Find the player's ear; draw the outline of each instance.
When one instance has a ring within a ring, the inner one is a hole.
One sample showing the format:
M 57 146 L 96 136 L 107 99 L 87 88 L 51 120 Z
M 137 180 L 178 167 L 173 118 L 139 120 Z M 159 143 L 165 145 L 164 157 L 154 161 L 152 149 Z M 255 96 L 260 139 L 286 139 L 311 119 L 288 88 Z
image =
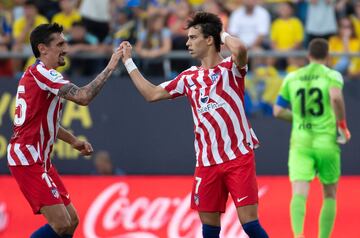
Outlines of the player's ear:
M 40 55 L 46 55 L 47 53 L 47 47 L 44 43 L 40 43 L 39 45 L 38 43 L 38 49 L 40 53 Z
M 215 43 L 213 36 L 209 36 L 206 38 L 207 44 L 208 46 L 216 44 Z

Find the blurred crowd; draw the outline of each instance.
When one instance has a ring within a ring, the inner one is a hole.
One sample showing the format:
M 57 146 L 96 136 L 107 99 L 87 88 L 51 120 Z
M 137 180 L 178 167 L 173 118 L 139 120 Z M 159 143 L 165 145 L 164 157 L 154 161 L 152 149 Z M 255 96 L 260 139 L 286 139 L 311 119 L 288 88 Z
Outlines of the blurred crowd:
M 59 70 L 70 76 L 75 75 L 87 76 L 98 72 L 104 63 L 101 59 L 71 58 L 82 52 L 98 54 L 110 54 L 124 39 L 131 42 L 138 57 L 137 63 L 146 75 L 164 75 L 162 56 L 174 50 L 186 50 L 187 33 L 184 27 L 188 18 L 194 11 L 203 10 L 217 14 L 223 21 L 225 30 L 241 39 L 249 49 L 255 52 L 268 50 L 289 51 L 305 49 L 309 41 L 316 37 L 328 38 L 331 52 L 344 53 L 360 53 L 360 0 L 297 0 L 293 1 L 275 0 L 0 0 L 0 53 L 10 51 L 21 54 L 31 55 L 31 48 L 29 42 L 29 33 L 38 25 L 50 22 L 56 22 L 63 25 L 69 45 L 69 58 L 67 66 Z M 255 57 L 250 60 L 250 73 L 247 93 L 248 113 L 259 109 L 271 113 L 271 105 L 275 98 L 284 75 L 306 64 L 306 59 L 302 57 L 275 58 L 271 57 Z M 339 71 L 350 80 L 360 78 L 360 57 L 345 56 L 331 58 L 329 65 Z M 0 76 L 16 76 L 36 60 L 32 57 L 26 60 L 18 59 L 0 59 Z M 174 76 L 194 63 L 188 59 L 171 61 Z

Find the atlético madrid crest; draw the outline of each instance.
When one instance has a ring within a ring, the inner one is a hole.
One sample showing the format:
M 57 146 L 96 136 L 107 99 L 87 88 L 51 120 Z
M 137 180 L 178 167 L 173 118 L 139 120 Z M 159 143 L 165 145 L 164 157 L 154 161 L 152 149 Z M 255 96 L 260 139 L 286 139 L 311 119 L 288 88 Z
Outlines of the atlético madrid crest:
M 194 196 L 194 201 L 197 206 L 199 206 L 199 197 L 196 193 Z
M 55 198 L 59 198 L 60 196 L 58 191 L 57 188 L 53 187 L 52 189 L 51 187 L 51 191 L 53 195 Z

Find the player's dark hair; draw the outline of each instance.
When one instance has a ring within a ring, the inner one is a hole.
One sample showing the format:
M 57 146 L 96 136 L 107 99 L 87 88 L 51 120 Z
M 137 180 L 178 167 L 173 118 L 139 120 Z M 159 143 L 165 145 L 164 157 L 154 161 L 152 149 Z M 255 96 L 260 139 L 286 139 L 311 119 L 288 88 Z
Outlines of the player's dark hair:
M 220 34 L 222 30 L 223 26 L 223 25 L 220 19 L 217 15 L 211 13 L 205 12 L 197 12 L 187 23 L 186 29 L 188 29 L 192 27 L 196 27 L 195 28 L 199 26 L 201 31 L 205 38 L 212 36 L 214 40 L 216 49 L 219 53 L 221 46 L 221 41 Z
M 48 46 L 53 39 L 52 34 L 55 33 L 62 33 L 63 31 L 63 27 L 56 23 L 52 23 L 54 24 L 42 24 L 38 26 L 31 32 L 30 37 L 30 41 L 32 49 L 33 52 L 35 57 L 37 58 L 41 55 L 40 54 L 38 47 L 39 44 L 44 44 Z
M 317 60 L 321 60 L 326 59 L 327 55 L 328 57 L 329 47 L 328 43 L 325 39 L 319 38 L 314 38 L 316 39 L 311 40 L 309 46 L 309 55 L 313 58 Z

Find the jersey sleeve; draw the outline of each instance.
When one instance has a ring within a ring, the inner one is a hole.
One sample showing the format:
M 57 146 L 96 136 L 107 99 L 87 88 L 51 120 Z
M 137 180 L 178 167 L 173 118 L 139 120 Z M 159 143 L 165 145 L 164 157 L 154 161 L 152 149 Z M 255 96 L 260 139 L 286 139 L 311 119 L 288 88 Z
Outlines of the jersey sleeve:
M 42 90 L 49 91 L 54 94 L 57 95 L 61 87 L 71 82 L 67 81 L 69 80 L 64 80 L 64 79 L 61 73 L 60 73 L 54 69 L 46 69 L 43 65 L 39 64 L 34 68 L 34 69 L 30 71 L 33 76 L 37 84 Z
M 342 89 L 343 87 L 343 79 L 342 75 L 338 72 L 334 70 L 331 70 L 330 74 L 329 75 L 330 81 L 329 88 L 338 88 Z
M 291 75 L 290 73 L 284 80 L 282 84 L 277 98 L 276 105 L 278 105 L 285 108 L 289 106 L 290 102 L 290 96 L 288 84 L 289 80 L 289 76 Z
M 175 98 L 186 95 L 185 94 L 185 84 L 184 80 L 186 75 L 180 74 L 175 79 L 161 83 L 160 86 L 166 90 L 171 96 L 173 98 Z
M 220 66 L 232 71 L 235 75 L 235 76 L 243 78 L 245 77 L 248 71 L 248 67 L 247 64 L 241 68 L 236 65 L 234 61 L 233 61 L 231 56 L 229 56 L 220 63 Z
M 290 101 L 290 96 L 288 84 L 289 80 L 289 78 L 291 74 L 286 77 L 285 78 L 282 84 L 279 92 L 279 96 L 280 96 L 287 101 Z

